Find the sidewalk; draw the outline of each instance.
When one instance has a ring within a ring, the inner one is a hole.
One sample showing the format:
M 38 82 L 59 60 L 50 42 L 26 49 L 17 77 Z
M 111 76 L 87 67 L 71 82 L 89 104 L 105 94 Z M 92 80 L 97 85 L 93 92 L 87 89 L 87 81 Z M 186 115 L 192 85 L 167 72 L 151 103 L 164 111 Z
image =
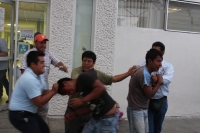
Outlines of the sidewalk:
M 162 133 L 200 133 L 200 116 L 193 116 L 191 117 L 166 117 L 164 122 L 163 127 Z M 0 114 L 0 133 L 21 133 L 15 129 L 10 123 L 8 119 L 8 112 L 7 110 L 5 111 L 1 111 Z M 64 133 L 64 121 L 63 119 L 55 118 L 49 118 L 48 120 L 48 124 L 52 133 Z M 119 122 L 119 133 L 129 133 L 129 127 L 127 119 L 126 118 Z

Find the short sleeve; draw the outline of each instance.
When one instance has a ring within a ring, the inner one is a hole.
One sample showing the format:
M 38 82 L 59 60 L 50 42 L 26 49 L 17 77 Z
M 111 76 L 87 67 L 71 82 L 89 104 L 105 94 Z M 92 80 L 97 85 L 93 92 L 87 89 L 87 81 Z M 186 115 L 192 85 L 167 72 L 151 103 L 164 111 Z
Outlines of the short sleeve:
M 57 62 L 60 62 L 52 53 L 48 52 L 49 56 L 51 60 L 51 64 L 55 66 L 59 63 Z
M 74 68 L 71 73 L 71 78 L 73 79 L 77 79 L 80 74 L 82 73 L 82 70 L 79 66 L 78 68 Z
M 151 84 L 151 76 L 147 70 L 145 68 L 143 73 L 144 75 L 144 85 L 150 86 Z
M 101 82 L 106 85 L 111 85 L 113 81 L 113 76 L 109 75 L 106 74 L 100 71 L 96 70 L 97 74 L 98 77 Z

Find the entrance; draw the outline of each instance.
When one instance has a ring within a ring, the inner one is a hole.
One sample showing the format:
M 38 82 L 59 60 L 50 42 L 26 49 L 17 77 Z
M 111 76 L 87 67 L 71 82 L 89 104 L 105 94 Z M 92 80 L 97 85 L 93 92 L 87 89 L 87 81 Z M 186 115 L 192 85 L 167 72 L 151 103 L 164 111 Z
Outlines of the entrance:
M 10 0 L 0 0 L 0 106 L 0 110 L 7 108 L 8 102 L 9 102 L 9 98 L 12 86 L 12 82 L 13 64 L 13 58 L 14 36 L 14 2 L 13 2 Z
M 6 109 L 8 108 L 9 96 L 11 96 L 12 91 L 15 83 L 19 77 L 21 73 L 19 69 L 21 62 L 23 54 L 28 50 L 34 47 L 34 43 L 33 41 L 34 37 L 34 33 L 39 32 L 48 36 L 46 28 L 48 24 L 47 18 L 48 14 L 47 10 L 48 8 L 48 1 L 46 0 L 0 0 L 0 79 L 0 110 Z

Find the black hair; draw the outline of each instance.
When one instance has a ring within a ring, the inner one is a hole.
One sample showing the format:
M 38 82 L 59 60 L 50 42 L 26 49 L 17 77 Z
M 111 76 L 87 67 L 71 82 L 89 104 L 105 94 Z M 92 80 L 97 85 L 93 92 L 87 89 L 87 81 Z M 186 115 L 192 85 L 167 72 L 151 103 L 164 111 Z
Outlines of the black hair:
M 85 59 L 85 57 L 88 58 L 92 58 L 93 62 L 96 62 L 96 54 L 92 51 L 85 51 L 82 55 L 82 61 L 84 57 Z
M 160 47 L 161 52 L 164 52 L 165 50 L 165 46 L 162 42 L 156 41 L 158 42 L 155 42 L 151 45 L 153 46 L 151 47 L 156 46 Z
M 37 64 L 39 60 L 38 58 L 39 56 L 43 56 L 44 58 L 45 54 L 42 52 L 34 51 L 30 51 L 27 56 L 26 63 L 27 61 L 27 66 L 30 67 L 31 63 L 33 63 Z
M 161 56 L 159 57 L 163 58 L 163 56 L 161 52 L 162 51 L 160 51 L 156 49 L 152 49 L 154 48 L 150 49 L 149 52 L 148 50 L 145 58 L 146 60 L 146 64 L 148 64 L 148 59 L 151 59 L 152 61 L 158 57 L 156 56 Z
M 73 79 L 69 78 L 65 77 L 67 78 L 63 78 L 57 81 L 57 82 L 59 86 L 57 92 L 58 94 L 63 95 L 61 91 L 64 87 L 64 86 L 63 82 L 66 81 L 71 81 Z
M 41 32 L 38 32 L 34 33 L 34 39 L 37 35 L 41 34 Z

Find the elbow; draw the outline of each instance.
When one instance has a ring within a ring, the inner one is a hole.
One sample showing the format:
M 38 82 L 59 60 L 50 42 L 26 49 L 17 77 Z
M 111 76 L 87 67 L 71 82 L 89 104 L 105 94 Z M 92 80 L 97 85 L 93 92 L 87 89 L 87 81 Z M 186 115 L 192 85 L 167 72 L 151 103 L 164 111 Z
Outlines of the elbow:
M 44 105 L 41 103 L 36 104 L 37 107 L 42 107 Z
M 38 103 L 34 102 L 34 103 L 37 107 L 41 107 L 45 104 L 42 102 L 36 102 Z

